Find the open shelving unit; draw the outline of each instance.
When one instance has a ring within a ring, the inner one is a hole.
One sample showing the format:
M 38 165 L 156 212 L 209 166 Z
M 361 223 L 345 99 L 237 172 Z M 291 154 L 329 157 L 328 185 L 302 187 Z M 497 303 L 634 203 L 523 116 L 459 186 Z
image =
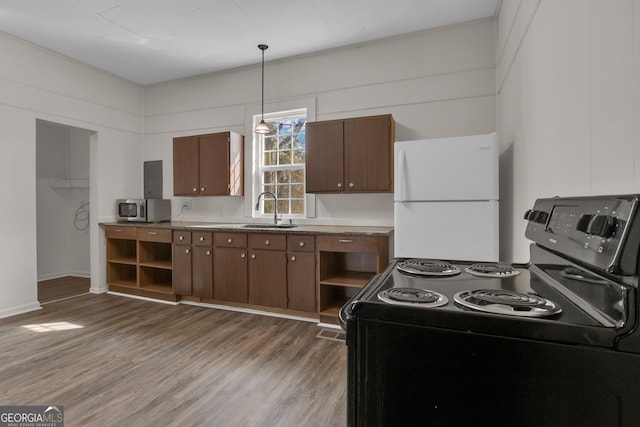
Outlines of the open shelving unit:
M 105 226 L 105 234 L 107 241 L 107 282 L 111 291 L 126 293 L 173 301 L 178 299 L 173 293 L 172 276 L 172 230 L 166 229 L 155 229 L 143 227 L 121 226 Z
M 318 307 L 320 323 L 338 324 L 338 316 L 340 308 L 376 275 L 382 271 L 388 264 L 388 236 L 319 236 L 317 240 L 318 276 Z

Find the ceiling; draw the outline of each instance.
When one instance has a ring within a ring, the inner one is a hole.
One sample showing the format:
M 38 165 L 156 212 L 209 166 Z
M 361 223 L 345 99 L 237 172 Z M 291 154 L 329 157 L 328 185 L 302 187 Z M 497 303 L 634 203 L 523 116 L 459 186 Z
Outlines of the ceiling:
M 437 27 L 494 16 L 498 0 L 0 0 L 0 31 L 75 59 L 140 84 L 145 85 L 259 63 L 262 56 L 257 44 L 264 43 L 270 46 L 265 53 L 265 61 L 291 57 Z

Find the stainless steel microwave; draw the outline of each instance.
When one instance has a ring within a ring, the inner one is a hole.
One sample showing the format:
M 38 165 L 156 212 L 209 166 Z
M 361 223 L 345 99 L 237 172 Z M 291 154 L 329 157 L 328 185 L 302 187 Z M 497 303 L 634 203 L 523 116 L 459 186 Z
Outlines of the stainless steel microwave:
M 117 220 L 123 222 L 162 222 L 171 220 L 171 201 L 167 199 L 118 199 L 116 202 L 116 212 Z

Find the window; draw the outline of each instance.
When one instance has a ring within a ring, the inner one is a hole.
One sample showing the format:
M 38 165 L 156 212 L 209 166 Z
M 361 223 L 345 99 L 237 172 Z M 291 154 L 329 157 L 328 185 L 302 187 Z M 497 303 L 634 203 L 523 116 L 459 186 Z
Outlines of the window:
M 264 191 L 268 191 L 276 194 L 278 200 L 277 211 L 279 215 L 294 216 L 304 216 L 305 212 L 305 133 L 307 116 L 306 109 L 267 114 L 264 120 L 271 129 L 271 133 L 260 137 L 258 143 L 258 191 L 256 195 Z M 260 214 L 264 215 L 273 214 L 275 205 L 271 195 L 265 195 L 260 204 Z M 261 119 L 258 115 L 255 123 Z

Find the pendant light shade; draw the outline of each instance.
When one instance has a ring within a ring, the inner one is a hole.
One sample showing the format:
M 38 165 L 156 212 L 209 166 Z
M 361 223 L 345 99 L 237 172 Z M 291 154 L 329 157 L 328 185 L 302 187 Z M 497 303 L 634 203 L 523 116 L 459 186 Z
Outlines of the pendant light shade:
M 260 134 L 266 134 L 270 133 L 270 129 L 264 120 L 264 51 L 269 47 L 264 44 L 259 44 L 258 47 L 262 52 L 262 101 L 261 120 L 254 130 L 255 133 Z

